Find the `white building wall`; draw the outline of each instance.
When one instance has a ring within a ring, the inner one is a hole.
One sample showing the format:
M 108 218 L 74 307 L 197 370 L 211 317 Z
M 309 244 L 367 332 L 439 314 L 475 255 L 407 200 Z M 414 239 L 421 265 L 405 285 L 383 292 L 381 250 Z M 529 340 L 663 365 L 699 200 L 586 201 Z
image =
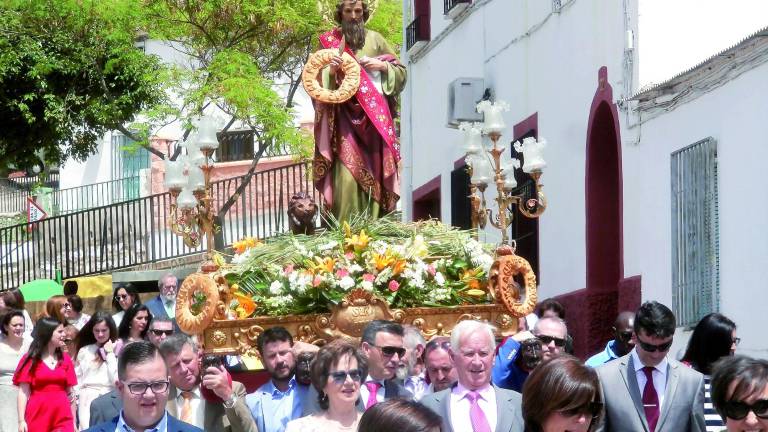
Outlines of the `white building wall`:
M 743 340 L 737 352 L 768 358 L 768 342 L 763 334 L 768 325 L 766 281 L 768 277 L 768 197 L 765 190 L 765 162 L 768 158 L 766 139 L 768 135 L 768 106 L 764 103 L 768 93 L 768 64 L 763 64 L 719 88 L 658 117 L 643 123 L 639 130 L 641 138 L 639 145 L 623 145 L 624 191 L 624 242 L 626 275 L 642 274 L 642 300 L 654 299 L 670 306 L 672 301 L 671 248 L 671 153 L 708 137 L 712 137 L 717 141 L 718 163 L 720 262 L 720 312 L 737 322 L 739 335 Z M 638 134 L 637 127 L 628 130 L 630 134 Z
M 446 34 L 438 34 L 434 16 L 438 1 L 432 3 L 432 41 L 427 53 L 416 62 L 409 62 L 409 79 L 403 102 L 402 136 L 404 160 L 403 206 L 406 219 L 412 215 L 411 192 L 436 176 L 441 175 L 441 210 L 443 222 L 450 223 L 450 175 L 455 161 L 463 156 L 460 131 L 446 127 L 447 91 L 449 83 L 458 77 L 482 77 L 498 99 L 510 102 L 511 110 L 503 116 L 509 128 L 501 140 L 511 141 L 513 125 L 538 112 L 538 131 L 549 143 L 544 155 L 549 164 L 542 178 L 549 204 L 540 221 L 541 298 L 549 297 L 585 287 L 585 183 L 584 179 L 587 124 L 591 103 L 597 88 L 597 73 L 600 66 L 607 66 L 609 82 L 614 87 L 614 97 L 620 97 L 624 79 L 623 64 L 626 23 L 635 23 L 636 2 L 628 1 L 630 10 L 625 11 L 621 2 L 583 1 L 565 2 L 561 13 L 552 13 L 552 3 L 544 1 L 482 1 L 474 2 L 472 13 L 459 25 Z M 489 229 L 486 241 L 497 241 L 500 237 L 497 230 Z M 486 193 L 489 205 L 495 195 Z

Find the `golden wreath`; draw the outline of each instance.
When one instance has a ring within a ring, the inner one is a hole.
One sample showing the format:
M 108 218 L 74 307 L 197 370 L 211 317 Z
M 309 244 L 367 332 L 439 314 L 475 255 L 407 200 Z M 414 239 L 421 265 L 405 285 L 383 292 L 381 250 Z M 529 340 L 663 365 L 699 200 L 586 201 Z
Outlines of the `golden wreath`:
M 344 79 L 337 89 L 333 90 L 324 88 L 317 80 L 323 68 L 329 65 L 331 61 L 338 52 L 336 49 L 323 49 L 317 51 L 310 56 L 306 64 L 302 73 L 302 82 L 306 91 L 312 98 L 321 102 L 338 104 L 345 102 L 355 95 L 360 85 L 360 66 L 356 60 L 346 52 L 342 54 L 342 64 L 340 69 L 344 74 Z
M 537 293 L 536 276 L 527 260 L 517 255 L 504 255 L 498 257 L 491 269 L 489 281 L 489 288 L 491 292 L 496 298 L 500 299 L 502 303 L 512 315 L 521 318 L 533 312 L 537 302 Z M 525 289 L 525 302 L 519 302 L 519 294 L 514 281 L 514 276 L 519 274 L 522 275 Z
M 201 334 L 208 326 L 214 318 L 215 310 L 215 306 L 219 301 L 219 295 L 217 283 L 209 275 L 198 273 L 193 273 L 186 277 L 179 290 L 177 295 L 176 310 L 176 319 L 181 330 L 188 334 Z M 194 300 L 194 294 L 200 291 L 205 298 L 205 304 L 201 307 L 201 311 L 197 315 L 193 314 L 190 306 Z

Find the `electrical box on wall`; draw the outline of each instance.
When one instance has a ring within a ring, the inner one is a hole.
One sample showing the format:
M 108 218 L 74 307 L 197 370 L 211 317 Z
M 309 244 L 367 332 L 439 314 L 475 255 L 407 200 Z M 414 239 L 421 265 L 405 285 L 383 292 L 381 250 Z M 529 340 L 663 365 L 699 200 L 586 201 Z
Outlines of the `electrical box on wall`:
M 485 87 L 483 78 L 458 78 L 449 84 L 448 95 L 448 99 L 447 126 L 457 128 L 460 122 L 478 122 L 483 120 L 483 115 L 476 111 L 476 105 L 482 98 Z

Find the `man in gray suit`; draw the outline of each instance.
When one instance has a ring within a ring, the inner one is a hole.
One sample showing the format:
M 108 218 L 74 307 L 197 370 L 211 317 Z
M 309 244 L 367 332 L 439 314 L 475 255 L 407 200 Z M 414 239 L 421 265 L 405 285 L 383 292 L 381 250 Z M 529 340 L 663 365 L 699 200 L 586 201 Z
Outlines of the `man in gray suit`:
M 628 354 L 612 362 L 607 363 L 595 369 L 600 379 L 605 407 L 605 416 L 597 431 L 606 432 L 705 432 L 703 375 L 666 356 L 672 344 L 676 324 L 674 315 L 670 309 L 654 300 L 643 304 L 636 313 L 634 323 L 634 349 Z
M 425 396 L 420 402 L 443 418 L 442 432 L 463 432 L 467 431 L 484 432 L 523 432 L 523 423 L 521 405 L 521 395 L 514 391 L 500 388 L 491 384 L 491 378 L 495 348 L 493 326 L 484 322 L 467 320 L 460 322 L 451 332 L 451 354 L 458 377 L 458 382 L 451 388 Z

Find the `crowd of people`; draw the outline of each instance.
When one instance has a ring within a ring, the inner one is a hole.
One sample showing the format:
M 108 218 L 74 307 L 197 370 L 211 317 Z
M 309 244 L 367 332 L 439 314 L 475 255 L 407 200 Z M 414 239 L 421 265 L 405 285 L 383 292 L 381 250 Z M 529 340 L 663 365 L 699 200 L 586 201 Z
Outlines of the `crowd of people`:
M 483 432 L 500 431 L 541 432 L 636 431 L 659 432 L 768 430 L 768 362 L 734 354 L 739 341 L 735 322 L 716 312 L 704 317 L 695 328 L 679 362 L 670 353 L 677 321 L 669 308 L 657 302 L 646 302 L 636 311 L 619 312 L 606 347 L 583 362 L 572 355 L 573 340 L 568 333 L 564 308 L 554 300 L 543 301 L 535 314 L 521 321 L 521 332 L 498 342 L 494 328 L 486 322 L 467 320 L 458 323 L 448 336 L 437 335 L 426 341 L 418 328 L 389 321 L 371 321 L 364 329 L 359 342 L 338 339 L 320 347 L 296 341 L 284 327 L 270 327 L 257 336 L 256 347 L 269 380 L 251 393 L 228 372 L 241 358 L 204 355 L 195 338 L 182 333 L 174 321 L 177 279 L 167 274 L 158 281 L 159 295 L 143 305 L 136 289 L 129 284 L 118 285 L 113 294 L 113 313 L 97 311 L 91 315 L 83 314 L 83 301 L 73 292 L 50 298 L 34 324 L 18 289 L 0 293 L 0 431 L 171 431 L 288 432 L 311 431 Z

